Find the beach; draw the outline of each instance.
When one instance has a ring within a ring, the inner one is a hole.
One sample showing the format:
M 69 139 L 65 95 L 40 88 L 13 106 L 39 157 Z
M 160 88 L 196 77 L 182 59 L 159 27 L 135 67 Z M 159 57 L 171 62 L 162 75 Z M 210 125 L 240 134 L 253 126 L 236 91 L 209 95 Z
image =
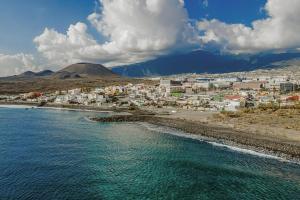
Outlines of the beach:
M 272 134 L 254 133 L 250 131 L 237 129 L 230 124 L 214 123 L 210 118 L 216 113 L 208 112 L 178 111 L 168 115 L 164 115 L 157 112 L 157 110 L 152 110 L 152 113 L 148 110 L 131 110 L 120 108 L 107 108 L 78 105 L 60 105 L 50 104 L 44 107 L 36 107 L 34 108 L 53 109 L 57 109 L 77 111 L 102 112 L 113 112 L 114 114 L 107 117 L 90 117 L 89 119 L 94 121 L 111 123 L 112 122 L 144 122 L 158 126 L 171 128 L 175 130 L 179 130 L 187 136 L 192 138 L 194 137 L 201 138 L 206 141 L 231 147 L 235 147 L 269 155 L 288 160 L 299 162 L 300 158 L 300 143 L 297 139 L 298 137 L 290 138 L 292 137 L 284 137 L 280 134 Z M 38 105 L 30 104 L 14 105 L 20 108 L 30 108 Z M 1 105 L 10 107 L 13 105 Z
M 288 160 L 292 160 L 298 162 L 300 159 L 300 142 L 299 142 L 288 137 L 283 137 L 279 134 L 268 135 L 260 134 L 255 134 L 250 131 L 236 129 L 227 125 L 217 124 L 213 124 L 209 119 L 212 114 L 204 113 L 202 118 L 195 114 L 191 114 L 184 118 L 182 113 L 177 115 L 125 115 L 127 116 L 120 115 L 116 115 L 108 117 L 100 117 L 92 118 L 91 120 L 102 122 L 145 122 L 159 126 L 167 127 L 179 130 L 191 137 L 196 136 L 204 137 L 206 141 L 215 142 L 219 144 L 237 147 L 244 149 L 252 150 L 256 152 L 267 154 L 282 158 Z

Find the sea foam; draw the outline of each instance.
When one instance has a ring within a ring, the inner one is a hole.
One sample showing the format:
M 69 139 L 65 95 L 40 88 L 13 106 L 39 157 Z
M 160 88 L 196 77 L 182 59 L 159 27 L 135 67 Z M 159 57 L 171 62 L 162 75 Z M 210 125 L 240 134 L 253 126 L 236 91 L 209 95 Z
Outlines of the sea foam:
M 177 136 L 196 140 L 207 143 L 219 148 L 224 148 L 228 150 L 237 152 L 245 154 L 248 154 L 256 156 L 265 158 L 278 160 L 279 161 L 300 164 L 299 162 L 292 161 L 281 157 L 263 152 L 261 152 L 249 149 L 238 147 L 233 145 L 223 144 L 221 141 L 219 142 L 214 141 L 215 139 L 198 135 L 187 133 L 182 131 L 167 127 L 150 124 L 145 122 L 141 122 L 140 125 L 145 128 L 151 131 L 163 133 L 165 133 Z
M 71 111 L 86 112 L 101 113 L 111 113 L 114 111 L 100 111 L 88 109 L 73 108 L 69 108 L 53 107 L 49 107 L 45 106 L 43 107 L 36 107 L 39 109 L 47 109 L 56 110 L 67 111 Z
M 36 106 L 24 105 L 10 105 L 2 104 L 4 105 L 0 105 L 0 108 L 6 108 L 19 109 L 34 108 L 36 108 Z

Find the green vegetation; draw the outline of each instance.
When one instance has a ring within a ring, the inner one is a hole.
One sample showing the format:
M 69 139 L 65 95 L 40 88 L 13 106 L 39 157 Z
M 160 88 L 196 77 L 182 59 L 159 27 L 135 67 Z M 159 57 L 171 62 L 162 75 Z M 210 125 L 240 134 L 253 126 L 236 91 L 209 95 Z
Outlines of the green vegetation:
M 179 92 L 173 92 L 172 91 L 171 96 L 179 98 L 183 96 L 183 93 Z
M 224 97 L 224 94 L 219 94 L 212 97 L 213 102 L 214 101 L 219 101 L 219 102 L 223 101 Z

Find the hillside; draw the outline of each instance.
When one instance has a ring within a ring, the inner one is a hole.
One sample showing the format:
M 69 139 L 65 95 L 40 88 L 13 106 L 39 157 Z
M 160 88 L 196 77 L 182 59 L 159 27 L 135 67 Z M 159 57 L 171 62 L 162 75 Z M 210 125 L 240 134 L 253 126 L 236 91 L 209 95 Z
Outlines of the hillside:
M 27 71 L 18 75 L 11 76 L 5 77 L 0 77 L 0 81 L 6 81 L 4 80 L 9 81 L 23 80 L 30 79 L 39 78 L 51 76 L 51 75 L 55 73 L 54 72 L 50 70 L 42 70 L 44 71 L 37 72 Z
M 291 53 L 269 54 L 244 55 L 240 56 L 234 55 L 223 55 L 218 53 L 214 53 L 198 50 L 200 51 L 194 51 L 186 54 L 174 55 L 160 57 L 156 59 L 141 63 L 134 64 L 125 66 L 121 66 L 113 68 L 112 71 L 121 75 L 126 76 L 132 77 L 155 76 L 160 76 L 177 74 L 186 73 L 222 73 L 246 71 L 250 71 L 258 69 L 278 68 L 284 66 L 288 66 L 291 61 L 295 60 L 300 59 L 300 53 Z
M 59 79 L 71 78 L 75 78 L 94 77 L 115 77 L 119 76 L 117 75 L 102 65 L 98 64 L 86 63 L 76 63 L 78 64 L 73 64 L 64 68 L 61 70 L 53 74 L 52 77 L 61 78 Z
M 114 85 L 130 83 L 139 83 L 143 81 L 141 80 L 133 79 L 120 76 L 112 72 L 108 69 L 103 66 L 98 64 L 82 63 L 78 63 L 66 67 L 61 70 L 57 72 L 53 72 L 49 70 L 44 71 L 35 73 L 36 72 L 26 72 L 19 75 L 7 77 L 0 78 L 0 94 L 16 94 L 29 92 L 33 91 L 44 92 L 52 92 L 58 90 L 65 90 L 79 87 L 82 88 L 98 87 L 110 85 Z

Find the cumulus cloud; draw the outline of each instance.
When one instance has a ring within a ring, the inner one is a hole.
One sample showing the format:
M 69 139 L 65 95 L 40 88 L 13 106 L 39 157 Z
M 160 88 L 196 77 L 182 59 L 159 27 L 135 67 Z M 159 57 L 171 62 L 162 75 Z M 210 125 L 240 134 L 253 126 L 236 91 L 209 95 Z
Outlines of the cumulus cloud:
M 26 71 L 37 71 L 40 69 L 39 68 L 33 55 L 27 54 L 19 53 L 21 54 L 10 55 L 0 54 L 0 77 L 19 74 Z
M 87 25 L 80 22 L 70 26 L 66 34 L 60 33 L 53 29 L 46 28 L 42 34 L 33 39 L 37 46 L 38 51 L 50 61 L 59 65 L 68 64 L 80 61 L 99 62 L 109 66 L 138 62 L 152 58 L 156 56 L 168 53 L 174 49 L 184 49 L 194 44 L 197 39 L 194 29 L 188 22 L 188 15 L 183 0 L 100 0 L 100 13 L 95 12 L 88 16 L 88 20 L 101 36 L 106 38 L 105 43 L 100 43 L 87 33 Z
M 222 51 L 233 53 L 251 53 L 269 50 L 295 49 L 300 47 L 300 11 L 300 0 L 268 0 L 264 8 L 268 15 L 266 19 L 257 20 L 252 23 L 252 27 L 249 27 L 242 24 L 226 24 L 216 19 L 210 20 L 203 20 L 198 23 L 198 29 L 204 33 L 201 37 L 203 44 L 213 44 L 218 46 Z
M 87 25 L 79 22 L 74 25 L 70 25 L 70 26 L 66 34 L 59 33 L 53 29 L 46 28 L 43 33 L 35 38 L 34 41 L 37 45 L 37 50 L 43 54 L 52 64 L 62 65 L 68 63 L 72 63 L 81 61 L 86 59 L 93 60 L 95 52 L 98 52 L 100 57 L 102 49 L 99 45 L 95 39 L 87 33 Z
M 35 57 L 29 54 L 22 54 L 8 55 L 0 54 L 0 76 L 16 74 L 29 70 L 36 71 L 47 68 L 54 70 L 58 69 L 66 65 L 78 62 L 88 62 L 101 63 L 107 66 L 112 66 L 139 62 L 181 50 L 190 50 L 201 47 L 205 48 L 213 47 L 225 52 L 237 54 L 242 53 L 253 53 L 272 50 L 283 51 L 289 49 L 300 49 L 300 0 L 268 0 L 263 9 L 267 14 L 267 18 L 254 21 L 250 27 L 243 24 L 228 24 L 216 19 L 199 21 L 196 27 L 190 23 L 187 11 L 184 6 L 184 0 L 98 0 L 97 9 L 87 17 L 88 24 L 80 22 L 70 25 L 66 33 L 61 33 L 51 28 L 45 28 L 42 34 L 34 38 L 34 42 L 41 57 Z M 89 28 L 95 29 L 104 42 L 100 42 L 89 33 Z M 208 6 L 208 0 L 202 0 L 204 6 Z M 41 58 L 46 59 L 41 63 Z

